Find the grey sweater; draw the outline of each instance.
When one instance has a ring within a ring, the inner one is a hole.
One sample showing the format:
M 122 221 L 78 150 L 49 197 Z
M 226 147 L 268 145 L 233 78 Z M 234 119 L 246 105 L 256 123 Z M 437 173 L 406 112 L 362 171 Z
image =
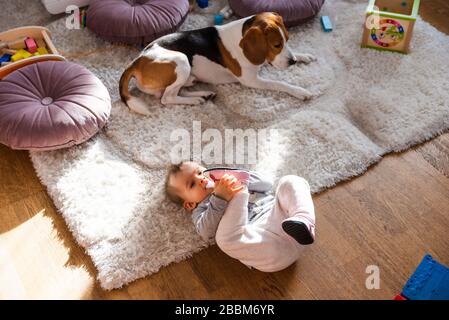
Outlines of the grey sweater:
M 220 221 L 228 205 L 228 201 L 220 198 L 213 194 L 211 194 L 198 204 L 198 206 L 192 211 L 192 220 L 199 235 L 206 241 L 210 241 L 215 239 L 215 235 Z M 272 182 L 264 178 L 257 173 L 249 170 L 250 176 L 248 190 L 250 194 L 250 198 L 248 202 L 248 219 L 250 223 L 254 221 L 270 210 L 271 210 L 274 204 L 274 198 L 271 193 L 273 185 Z

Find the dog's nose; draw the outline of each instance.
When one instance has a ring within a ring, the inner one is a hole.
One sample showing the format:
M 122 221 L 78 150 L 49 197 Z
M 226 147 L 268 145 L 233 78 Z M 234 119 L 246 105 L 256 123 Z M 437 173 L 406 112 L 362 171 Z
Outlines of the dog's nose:
M 297 60 L 295 59 L 289 59 L 288 63 L 289 63 L 290 66 L 296 64 Z

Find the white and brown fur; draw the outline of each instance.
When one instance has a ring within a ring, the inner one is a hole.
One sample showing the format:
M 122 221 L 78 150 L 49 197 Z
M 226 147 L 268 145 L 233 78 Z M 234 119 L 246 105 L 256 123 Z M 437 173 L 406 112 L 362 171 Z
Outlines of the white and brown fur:
M 288 33 L 280 16 L 275 13 L 266 12 L 231 22 L 225 25 L 205 28 L 183 32 L 179 32 L 164 36 L 149 44 L 142 52 L 127 68 L 122 75 L 120 81 L 120 94 L 122 99 L 132 111 L 143 114 L 148 114 L 148 110 L 142 100 L 131 96 L 128 89 L 130 79 L 134 76 L 138 88 L 145 93 L 152 94 L 161 100 L 162 104 L 199 104 L 216 95 L 212 91 L 180 91 L 184 87 L 192 86 L 195 80 L 213 84 L 221 84 L 237 82 L 249 87 L 272 90 L 282 91 L 300 99 L 307 99 L 312 97 L 312 93 L 303 88 L 280 81 L 269 80 L 260 78 L 258 74 L 259 69 L 263 64 L 268 63 L 281 70 L 285 69 L 299 61 L 308 63 L 316 59 L 311 54 L 294 54 L 287 45 Z

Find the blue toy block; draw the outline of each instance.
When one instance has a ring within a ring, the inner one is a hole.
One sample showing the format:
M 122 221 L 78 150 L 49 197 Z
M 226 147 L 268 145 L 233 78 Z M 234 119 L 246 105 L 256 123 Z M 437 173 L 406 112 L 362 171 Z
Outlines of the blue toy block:
M 197 3 L 200 8 L 204 8 L 208 7 L 208 0 L 197 0 Z
M 214 18 L 214 25 L 219 25 L 223 24 L 223 18 L 225 18 L 221 15 L 215 15 Z
M 330 16 L 321 16 L 320 20 L 324 31 L 327 32 L 329 32 L 333 30 L 331 21 L 329 17 Z
M 404 287 L 401 295 L 410 300 L 449 300 L 449 268 L 439 263 L 427 254 L 423 259 Z
M 11 55 L 9 54 L 5 54 L 1 56 L 0 59 L 0 65 L 3 62 L 9 62 L 11 59 Z

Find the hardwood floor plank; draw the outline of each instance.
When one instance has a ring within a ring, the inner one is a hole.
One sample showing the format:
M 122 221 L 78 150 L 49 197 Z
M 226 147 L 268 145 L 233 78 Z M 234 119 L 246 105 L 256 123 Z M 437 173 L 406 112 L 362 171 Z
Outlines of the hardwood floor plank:
M 445 133 L 433 139 L 427 143 L 421 145 L 413 149 L 422 155 L 422 157 L 440 172 L 449 178 L 449 133 Z
M 11 203 L 22 199 L 37 192 L 44 190 L 37 177 L 29 159 L 29 155 L 27 151 L 14 151 L 0 144 L 0 209 L 5 206 Z

